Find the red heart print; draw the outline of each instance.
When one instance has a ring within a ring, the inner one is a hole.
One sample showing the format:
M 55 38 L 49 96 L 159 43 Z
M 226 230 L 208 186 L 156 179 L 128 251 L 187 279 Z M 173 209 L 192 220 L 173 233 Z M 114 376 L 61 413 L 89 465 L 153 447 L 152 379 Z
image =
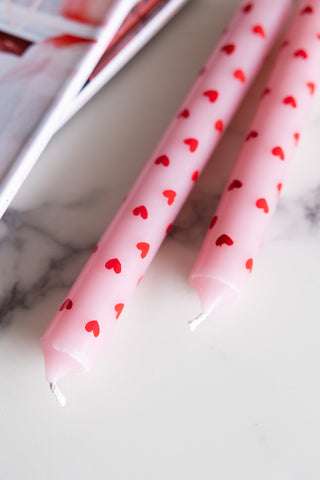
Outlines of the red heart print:
M 141 242 L 137 243 L 136 247 L 140 250 L 142 259 L 146 257 L 149 251 L 150 247 L 149 243 L 145 242 Z
M 190 111 L 187 109 L 182 110 L 179 114 L 178 117 L 187 118 L 190 116 Z
M 267 95 L 271 92 L 271 89 L 267 87 L 268 88 L 263 89 L 265 90 L 263 91 L 261 96 L 263 97 Z
M 238 189 L 242 187 L 243 186 L 242 182 L 236 179 L 232 181 L 228 187 L 228 191 L 230 191 L 234 189 Z
M 279 146 L 277 146 L 272 149 L 272 153 L 274 156 L 278 156 L 281 160 L 284 160 L 285 159 L 285 155 L 283 149 Z
M 197 139 L 193 138 L 189 138 L 184 140 L 184 143 L 189 146 L 190 152 L 195 152 L 198 147 L 199 142 L 198 141 Z
M 292 96 L 288 96 L 284 98 L 283 101 L 284 104 L 290 105 L 294 108 L 298 107 L 297 106 L 297 104 L 295 98 Z
M 246 79 L 245 75 L 243 71 L 244 70 L 238 69 L 236 71 L 235 69 L 233 76 L 234 74 L 234 77 L 242 83 L 244 83 Z
M 246 141 L 248 141 L 252 138 L 253 139 L 257 137 L 258 137 L 258 132 L 253 130 L 249 132 L 246 138 Z
M 166 234 L 168 234 L 172 226 L 172 223 L 171 223 L 167 226 L 166 230 Z
M 248 13 L 252 10 L 253 6 L 250 2 L 249 4 L 245 5 L 242 10 L 244 13 Z
M 233 241 L 230 236 L 226 235 L 227 234 L 222 234 L 221 237 L 220 235 L 216 241 L 216 246 L 220 246 L 220 247 L 224 245 L 231 246 L 232 246 L 234 242 Z
M 99 323 L 95 320 L 91 320 L 93 321 L 89 321 L 85 326 L 85 330 L 90 333 L 91 332 L 93 333 L 94 337 L 98 337 L 100 333 L 100 328 Z
M 312 82 L 308 82 L 307 85 L 308 89 L 309 88 L 311 96 L 312 95 L 313 95 L 315 91 L 315 84 Z
M 166 155 L 161 155 L 156 159 L 154 163 L 157 165 L 158 165 L 162 164 L 163 166 L 168 167 L 170 162 L 168 156 Z
M 61 311 L 65 309 L 69 310 L 73 307 L 73 303 L 71 299 L 67 298 L 67 300 L 66 298 L 60 307 L 59 311 Z
M 263 213 L 267 213 L 269 212 L 269 208 L 267 202 L 265 198 L 261 198 L 257 200 L 256 203 L 257 208 L 261 209 L 265 212 Z
M 219 132 L 223 132 L 224 124 L 223 126 L 223 121 L 221 120 L 217 120 L 215 124 L 215 129 Z
M 296 147 L 298 145 L 300 137 L 300 135 L 297 131 L 294 135 L 295 143 Z
M 306 14 L 312 14 L 313 12 L 313 8 L 311 6 L 307 6 L 301 11 L 301 15 Z
M 214 216 L 211 221 L 209 228 L 210 229 L 212 229 L 215 225 L 218 219 L 218 217 L 216 216 Z
M 219 95 L 217 91 L 215 90 L 208 90 L 204 92 L 203 95 L 207 97 L 211 103 L 213 103 L 217 101 Z
M 320 39 L 320 33 L 318 33 L 317 36 L 318 39 Z
M 236 47 L 235 46 L 234 44 L 226 44 L 228 45 L 224 45 L 221 49 L 221 51 L 225 52 L 227 55 L 231 55 L 234 51 Z
M 282 183 L 278 183 L 277 185 L 278 193 L 280 194 L 282 187 Z
M 116 311 L 116 319 L 118 319 L 120 315 L 121 314 L 124 307 L 124 303 L 119 303 L 114 306 L 114 310 Z
M 109 270 L 115 270 L 113 271 L 117 274 L 120 274 L 121 270 L 121 265 L 120 261 L 116 258 L 113 258 L 109 260 L 105 263 L 105 268 Z
M 134 216 L 141 216 L 142 219 L 147 219 L 148 217 L 148 213 L 147 209 L 144 205 L 140 205 L 142 206 L 135 207 L 132 212 Z
M 197 181 L 199 175 L 199 171 L 194 171 L 191 178 L 193 182 Z
M 281 47 L 279 48 L 284 48 L 289 45 L 289 41 L 288 40 L 284 40 L 282 43 Z
M 300 57 L 307 60 L 308 56 L 305 50 L 301 49 L 298 50 L 294 52 L 294 57 Z
M 96 252 L 98 249 L 98 245 L 96 245 L 92 251 L 92 253 L 96 253 Z
M 252 30 L 253 33 L 262 37 L 263 38 L 267 37 L 266 36 L 265 32 L 262 26 L 261 25 L 257 25 L 253 27 Z
M 172 204 L 174 201 L 176 196 L 176 192 L 172 190 L 167 190 L 163 191 L 163 196 L 167 198 L 168 204 L 168 205 L 172 205 Z
M 246 269 L 250 272 L 248 273 L 252 273 L 253 263 L 253 259 L 251 258 L 247 260 L 246 263 Z

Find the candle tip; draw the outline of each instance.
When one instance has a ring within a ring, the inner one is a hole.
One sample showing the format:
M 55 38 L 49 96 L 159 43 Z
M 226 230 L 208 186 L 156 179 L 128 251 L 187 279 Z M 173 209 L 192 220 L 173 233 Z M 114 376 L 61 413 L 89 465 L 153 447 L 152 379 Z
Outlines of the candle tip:
M 50 388 L 53 394 L 60 405 L 60 406 L 64 407 L 66 404 L 66 399 L 58 387 L 55 383 L 50 383 Z
M 208 317 L 210 313 L 204 312 L 202 313 L 192 320 L 188 322 L 190 331 L 193 333 Z

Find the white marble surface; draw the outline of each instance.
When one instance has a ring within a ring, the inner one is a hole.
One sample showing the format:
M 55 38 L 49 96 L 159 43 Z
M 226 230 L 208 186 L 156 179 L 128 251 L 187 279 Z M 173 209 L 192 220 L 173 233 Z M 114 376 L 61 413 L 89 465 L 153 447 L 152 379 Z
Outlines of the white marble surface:
M 39 339 L 98 238 L 109 222 L 187 91 L 238 3 L 234 0 L 193 0 L 104 90 L 55 136 L 0 224 L 0 370 L 1 374 L 0 391 L 0 478 L 7 480 L 25 479 L 192 480 L 316 480 L 320 479 L 319 440 L 320 305 L 319 300 L 320 177 L 319 158 L 320 103 L 318 99 L 288 176 L 278 207 L 244 298 L 240 304 L 221 309 L 192 336 L 186 322 L 199 312 L 198 298 L 188 283 L 188 276 L 212 214 L 246 130 L 270 63 L 266 67 L 223 139 L 171 232 L 121 318 L 99 362 L 87 376 L 71 376 L 60 384 L 69 400 L 64 410 L 57 405 L 44 379 L 44 367 Z

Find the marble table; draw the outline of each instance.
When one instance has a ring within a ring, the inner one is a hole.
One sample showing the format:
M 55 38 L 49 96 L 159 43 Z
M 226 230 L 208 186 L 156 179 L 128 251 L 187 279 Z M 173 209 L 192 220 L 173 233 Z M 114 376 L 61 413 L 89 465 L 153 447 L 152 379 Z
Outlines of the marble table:
M 319 448 L 320 404 L 320 304 L 319 300 L 320 232 L 320 100 L 316 103 L 282 192 L 278 207 L 244 297 L 239 304 L 220 309 L 192 335 L 186 323 L 200 312 L 198 299 L 188 282 L 188 276 L 252 115 L 272 60 L 268 61 L 220 144 L 171 231 L 122 316 L 95 368 L 87 375 L 76 375 L 63 380 L 60 386 L 69 400 L 64 410 L 57 405 L 44 379 L 44 365 L 39 339 L 84 263 L 98 238 L 112 218 L 238 4 L 237 0 L 194 0 L 79 113 L 52 140 L 0 223 L 0 323 L 1 419 L 0 478 L 8 480 L 25 479 L 196 480 L 315 480 L 320 478 Z

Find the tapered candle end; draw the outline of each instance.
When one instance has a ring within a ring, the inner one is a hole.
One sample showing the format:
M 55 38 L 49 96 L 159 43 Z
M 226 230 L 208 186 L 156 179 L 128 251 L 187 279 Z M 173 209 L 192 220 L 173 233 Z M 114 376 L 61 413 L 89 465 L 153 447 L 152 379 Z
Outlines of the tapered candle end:
M 205 312 L 206 313 L 202 313 L 192 320 L 188 322 L 190 331 L 191 332 L 193 333 L 208 317 L 209 314 Z
M 190 282 L 197 292 L 201 303 L 202 312 L 199 316 L 188 322 L 190 331 L 193 332 L 211 315 L 211 313 L 221 306 L 225 304 L 233 303 L 239 296 L 238 292 L 230 285 L 218 279 L 204 275 L 196 274 L 192 273 L 190 277 Z
M 49 384 L 56 385 L 59 380 L 70 374 L 86 372 L 87 370 L 80 357 L 78 358 L 72 350 L 71 352 L 65 351 L 56 345 L 44 336 L 41 339 L 41 346 L 44 354 L 46 378 Z
M 56 384 L 52 383 L 50 383 L 50 388 L 57 401 L 61 407 L 64 407 L 66 404 L 66 398 L 62 393 Z

